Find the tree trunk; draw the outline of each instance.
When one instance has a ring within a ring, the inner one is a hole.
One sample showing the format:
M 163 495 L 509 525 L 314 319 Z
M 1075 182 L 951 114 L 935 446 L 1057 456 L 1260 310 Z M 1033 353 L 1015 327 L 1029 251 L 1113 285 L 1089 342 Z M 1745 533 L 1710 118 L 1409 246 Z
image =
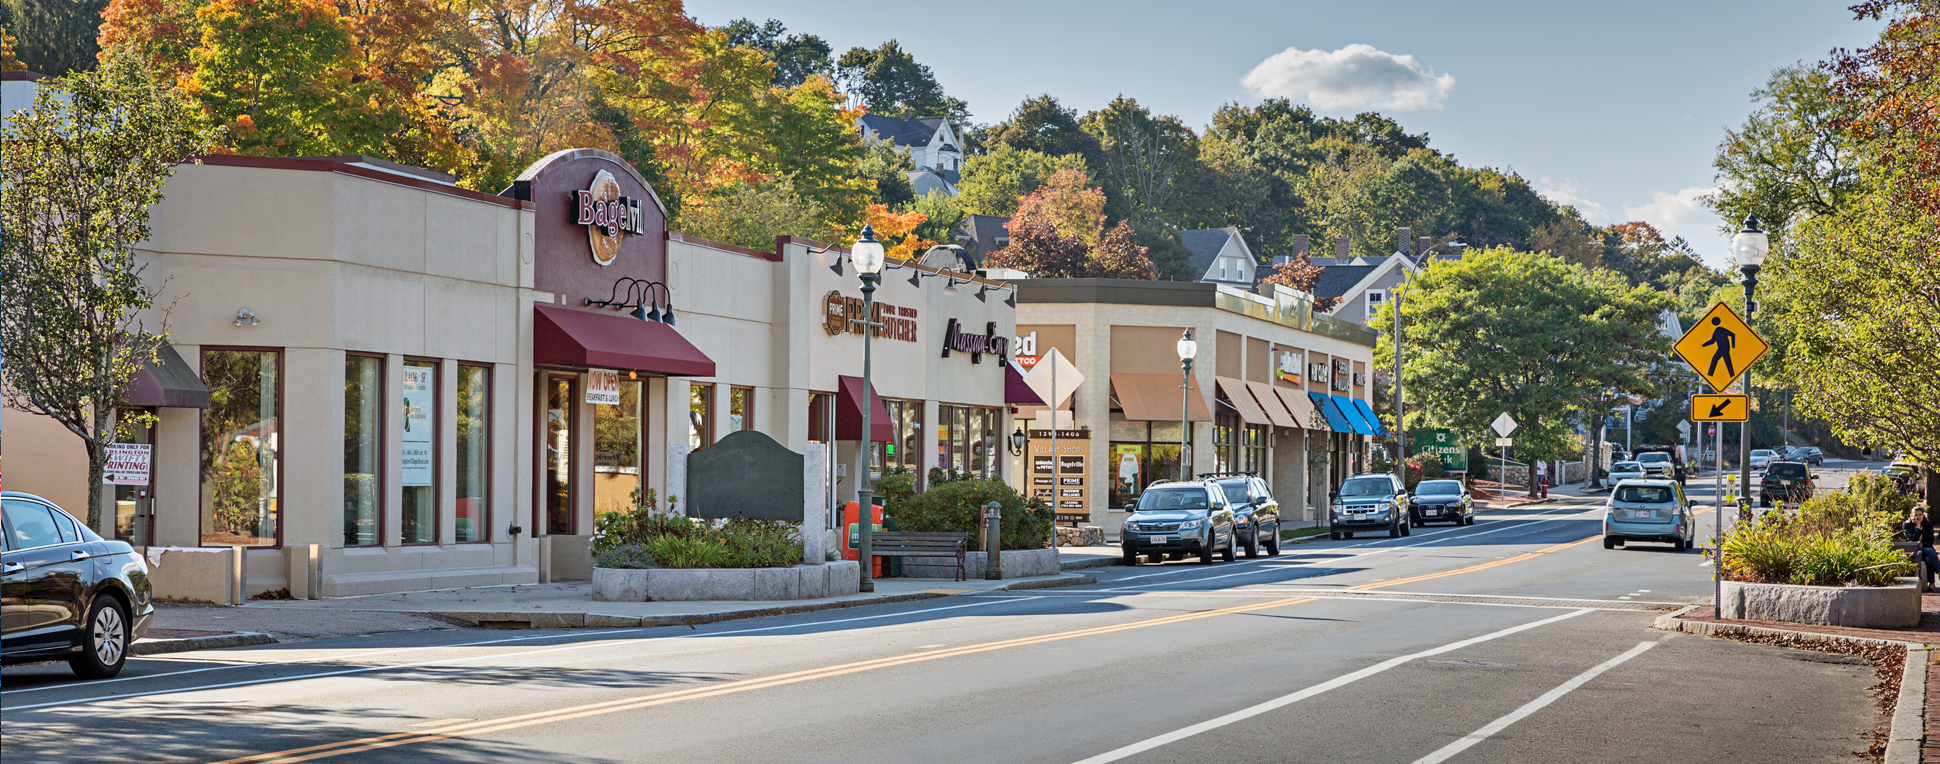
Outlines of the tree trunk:
M 1936 498 L 1940 498 L 1940 469 L 1929 467 L 1924 469 L 1925 477 L 1924 496 L 1926 501 L 1929 514 L 1933 513 L 1933 505 Z
M 89 464 L 88 477 L 89 483 L 87 512 L 85 516 L 88 527 L 99 532 L 100 524 L 102 489 L 102 481 L 105 465 L 105 447 L 100 441 L 84 439 L 84 445 L 88 452 Z

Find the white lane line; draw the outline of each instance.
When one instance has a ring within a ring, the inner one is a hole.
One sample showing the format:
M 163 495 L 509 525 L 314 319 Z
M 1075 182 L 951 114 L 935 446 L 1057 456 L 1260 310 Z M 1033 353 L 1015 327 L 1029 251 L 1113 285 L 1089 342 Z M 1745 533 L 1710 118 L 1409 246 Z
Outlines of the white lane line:
M 1348 559 L 1383 553 L 1391 550 L 1413 548 L 1443 541 L 1467 539 L 1527 527 L 1525 523 L 1518 522 L 1508 526 L 1447 539 L 1436 539 L 1394 546 L 1381 547 L 1351 555 Z M 1180 569 L 1125 577 L 1115 579 L 1110 583 L 1115 584 L 1147 578 L 1205 572 L 1205 568 L 1186 567 Z M 1269 557 L 1239 563 L 1245 565 L 1260 565 L 1273 562 L 1292 563 L 1297 567 L 1315 563 L 1339 561 L 1343 558 L 1327 558 L 1307 563 L 1294 558 L 1285 559 Z M 1382 542 L 1374 541 L 1361 544 L 1316 548 L 1314 551 L 1352 549 L 1372 546 Z M 1191 582 L 1212 580 L 1259 572 L 1259 570 L 1249 570 L 1224 575 L 1195 579 Z M 1423 535 L 1428 536 L 1439 535 L 1469 529 L 1463 528 L 1450 528 Z M 1571 510 L 1580 508 L 1561 508 L 1532 514 L 1526 517 Z M 1490 525 L 1509 521 L 1509 519 L 1490 521 Z M 1118 588 L 1108 588 L 1095 591 L 1118 591 Z M 1541 527 L 1530 527 L 1532 533 Z
M 1417 760 L 1412 764 L 1437 764 L 1448 759 L 1514 724 L 1587 683 L 1597 676 L 1637 656 L 1661 643 L 1661 640 L 1642 642 L 1632 649 L 1590 669 L 1506 715 L 1428 755 Z
M 511 653 L 470 656 L 412 663 L 369 666 L 308 674 L 229 682 L 187 687 L 5 707 L 8 713 L 45 708 L 81 705 L 158 695 L 186 693 L 271 683 L 291 682 L 309 679 L 489 659 L 520 658 L 533 655 L 598 647 L 614 647 L 611 640 L 600 640 L 553 648 Z M 694 633 L 652 638 L 641 643 L 647 643 L 671 640 L 726 636 L 914 615 L 1007 602 L 1024 601 L 1040 597 L 1023 597 L 1011 599 L 993 599 L 964 604 L 901 613 L 883 614 L 835 620 L 744 629 L 722 632 Z M 618 633 L 664 627 L 642 627 L 602 633 Z
M 1238 711 L 1081 760 L 1076 764 L 1102 764 L 1119 760 L 1280 708 L 1353 683 L 1417 659 L 1441 654 L 1593 612 L 1589 609 L 1583 609 L 1452 643 L 1428 650 L 1393 658 L 1319 684 Z

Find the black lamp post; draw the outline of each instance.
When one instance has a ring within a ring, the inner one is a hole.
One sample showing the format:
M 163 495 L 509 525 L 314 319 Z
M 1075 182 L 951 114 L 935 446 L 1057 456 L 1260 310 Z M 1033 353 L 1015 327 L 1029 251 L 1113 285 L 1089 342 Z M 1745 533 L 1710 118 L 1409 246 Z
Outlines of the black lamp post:
M 1190 439 L 1189 406 L 1192 364 L 1197 352 L 1198 346 L 1193 337 L 1191 330 L 1187 328 L 1176 344 L 1176 350 L 1182 364 L 1182 374 L 1181 451 L 1179 465 L 1179 481 L 1185 481 L 1189 473 L 1188 467 L 1189 445 Z
M 1758 282 L 1758 274 L 1769 251 L 1769 238 L 1767 233 L 1759 229 L 1759 222 L 1755 215 L 1748 215 L 1743 222 L 1743 229 L 1732 238 L 1732 249 L 1741 277 L 1740 283 L 1743 287 L 1747 321 L 1756 311 L 1755 293 Z M 1751 389 L 1750 363 L 1742 377 L 1748 408 L 1746 421 L 1740 425 L 1740 478 L 1739 499 L 1742 507 L 1748 507 L 1750 499 L 1749 427 L 1751 422 L 1749 413 Z
M 872 487 L 869 481 L 869 470 L 873 448 L 872 431 L 871 340 L 874 329 L 879 325 L 873 318 L 873 298 L 885 261 L 884 248 L 875 237 L 872 225 L 864 227 L 861 238 L 852 245 L 850 257 L 862 282 L 861 290 L 864 300 L 862 319 L 865 326 L 863 334 L 864 364 L 862 379 L 863 392 L 859 462 L 856 475 L 859 510 L 858 554 L 861 592 L 873 592 L 872 567 Z

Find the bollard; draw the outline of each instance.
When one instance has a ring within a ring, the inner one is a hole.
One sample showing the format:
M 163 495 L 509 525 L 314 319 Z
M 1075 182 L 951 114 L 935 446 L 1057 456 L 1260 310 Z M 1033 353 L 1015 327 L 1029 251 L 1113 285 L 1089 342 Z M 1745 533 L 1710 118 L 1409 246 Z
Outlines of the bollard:
M 987 580 L 1001 580 L 1000 554 L 1001 538 L 1000 532 L 1001 504 L 995 500 L 985 505 L 983 515 L 985 523 L 984 546 L 986 553 L 986 569 L 985 576 Z

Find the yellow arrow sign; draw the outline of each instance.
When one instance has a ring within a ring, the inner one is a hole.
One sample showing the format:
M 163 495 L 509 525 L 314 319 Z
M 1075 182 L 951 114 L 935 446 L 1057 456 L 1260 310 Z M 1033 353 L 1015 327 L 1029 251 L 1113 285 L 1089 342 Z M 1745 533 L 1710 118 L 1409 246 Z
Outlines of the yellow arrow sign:
M 1769 346 L 1728 304 L 1719 301 L 1674 345 L 1674 352 L 1716 391 L 1722 391 L 1728 387 L 1768 350 Z
M 1691 420 L 1699 422 L 1748 422 L 1749 404 L 1747 395 L 1733 394 L 1698 394 L 1691 397 Z

